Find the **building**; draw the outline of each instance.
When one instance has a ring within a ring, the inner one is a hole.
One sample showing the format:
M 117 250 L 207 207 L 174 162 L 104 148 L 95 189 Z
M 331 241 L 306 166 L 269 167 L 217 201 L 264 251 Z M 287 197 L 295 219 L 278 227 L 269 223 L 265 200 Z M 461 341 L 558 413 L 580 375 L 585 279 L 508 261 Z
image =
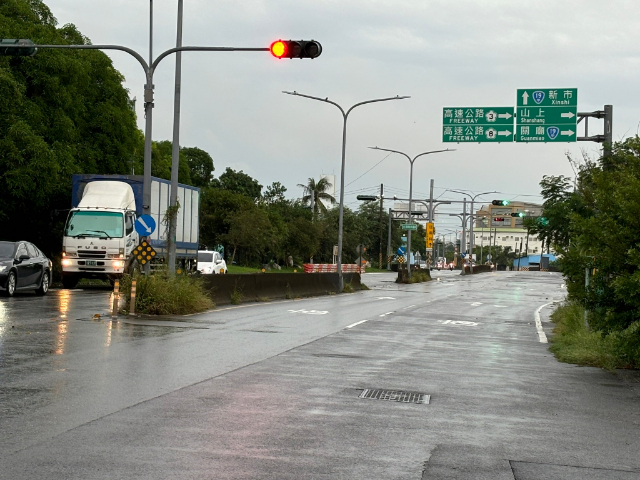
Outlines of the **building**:
M 495 244 L 504 247 L 510 247 L 516 254 L 540 254 L 542 249 L 542 241 L 538 239 L 536 235 L 529 234 L 523 224 L 523 217 L 517 216 L 513 217 L 511 213 L 524 213 L 526 217 L 540 217 L 542 213 L 542 206 L 538 204 L 525 202 L 510 202 L 507 206 L 497 205 L 483 205 L 476 213 L 474 228 L 475 245 L 478 246 Z

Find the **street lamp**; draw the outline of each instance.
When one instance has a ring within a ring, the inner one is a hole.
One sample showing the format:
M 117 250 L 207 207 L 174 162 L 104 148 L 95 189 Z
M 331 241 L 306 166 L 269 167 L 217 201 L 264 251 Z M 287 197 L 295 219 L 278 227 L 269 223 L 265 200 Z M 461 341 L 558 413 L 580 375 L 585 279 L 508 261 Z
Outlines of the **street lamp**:
M 312 96 L 298 93 L 294 91 L 293 92 L 283 91 L 283 93 L 290 95 L 298 96 L 327 103 L 333 105 L 339 109 L 343 117 L 343 131 L 342 148 L 341 171 L 340 193 L 339 212 L 338 247 L 337 268 L 339 279 L 339 291 L 342 291 L 344 286 L 342 270 L 343 219 L 344 203 L 345 164 L 346 142 L 346 129 L 348 116 L 352 110 L 359 106 L 371 103 L 411 98 L 408 96 L 400 96 L 370 100 L 358 103 L 352 106 L 346 111 L 337 103 L 329 100 L 328 97 L 322 98 Z
M 470 224 L 469 231 L 469 235 L 470 239 L 469 244 L 470 248 L 469 249 L 470 260 L 469 262 L 471 273 L 473 273 L 473 266 L 472 261 L 473 257 L 474 235 L 474 204 L 475 199 L 480 196 L 492 193 L 500 193 L 496 191 L 485 192 L 474 195 L 472 195 L 469 193 L 461 191 L 448 189 L 447 191 L 458 193 L 469 196 L 471 199 Z
M 403 152 L 377 147 L 368 147 L 371 149 L 395 153 L 405 156 L 410 161 L 410 179 L 409 202 L 409 224 L 411 223 L 412 217 L 412 187 L 413 165 L 417 158 L 430 154 L 451 151 L 455 151 L 455 149 L 449 149 L 433 151 L 424 152 L 417 155 L 412 159 L 410 156 Z M 411 279 L 411 270 L 410 266 L 411 262 L 411 230 L 408 230 L 407 237 L 407 243 L 408 255 L 407 268 L 408 278 Z

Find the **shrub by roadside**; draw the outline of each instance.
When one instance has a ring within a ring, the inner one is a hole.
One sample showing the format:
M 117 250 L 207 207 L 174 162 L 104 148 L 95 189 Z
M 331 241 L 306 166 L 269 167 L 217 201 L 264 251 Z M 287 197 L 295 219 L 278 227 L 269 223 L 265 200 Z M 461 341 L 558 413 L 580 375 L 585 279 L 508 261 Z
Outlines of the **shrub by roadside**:
M 170 277 L 162 272 L 151 275 L 134 275 L 136 282 L 136 313 L 140 313 L 156 315 L 175 315 L 201 312 L 215 307 L 214 303 L 205 290 L 201 279 L 193 276 L 177 275 Z M 120 282 L 120 289 L 122 293 L 123 309 L 128 311 L 130 307 L 131 276 L 125 275 Z
M 584 321 L 585 308 L 577 302 L 566 302 L 557 308 L 550 317 L 555 324 L 550 349 L 559 361 L 603 368 L 610 370 L 618 368 L 640 368 L 640 321 L 636 321 L 624 330 L 611 332 L 593 331 L 586 327 Z

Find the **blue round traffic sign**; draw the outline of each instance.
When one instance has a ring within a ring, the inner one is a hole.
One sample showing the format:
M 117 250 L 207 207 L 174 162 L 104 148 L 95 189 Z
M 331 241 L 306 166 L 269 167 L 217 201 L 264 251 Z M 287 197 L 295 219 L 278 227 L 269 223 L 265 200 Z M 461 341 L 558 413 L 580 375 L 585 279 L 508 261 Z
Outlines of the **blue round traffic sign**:
M 149 236 L 155 231 L 156 227 L 156 223 L 152 216 L 147 214 L 139 216 L 135 223 L 135 229 L 138 234 L 142 236 Z

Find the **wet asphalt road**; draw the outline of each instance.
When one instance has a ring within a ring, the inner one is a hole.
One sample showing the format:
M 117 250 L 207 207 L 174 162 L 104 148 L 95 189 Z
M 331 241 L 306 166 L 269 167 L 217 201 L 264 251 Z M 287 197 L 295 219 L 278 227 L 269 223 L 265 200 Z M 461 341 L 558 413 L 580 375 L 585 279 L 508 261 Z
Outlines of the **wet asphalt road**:
M 561 276 L 540 272 L 506 272 L 463 277 L 453 272 L 433 273 L 441 280 L 419 285 L 396 285 L 388 274 L 366 274 L 363 281 L 373 289 L 353 294 L 225 308 L 195 316 L 159 320 L 108 318 L 109 292 L 54 290 L 45 298 L 27 295 L 0 301 L 0 479 L 207 478 L 216 479 L 390 478 L 399 479 L 640 479 L 640 396 L 636 385 L 604 371 L 557 363 L 540 339 L 549 334 L 549 304 L 565 297 Z M 364 388 L 400 389 L 431 394 L 428 406 L 358 398 Z M 541 329 L 537 329 L 535 312 L 541 307 Z

